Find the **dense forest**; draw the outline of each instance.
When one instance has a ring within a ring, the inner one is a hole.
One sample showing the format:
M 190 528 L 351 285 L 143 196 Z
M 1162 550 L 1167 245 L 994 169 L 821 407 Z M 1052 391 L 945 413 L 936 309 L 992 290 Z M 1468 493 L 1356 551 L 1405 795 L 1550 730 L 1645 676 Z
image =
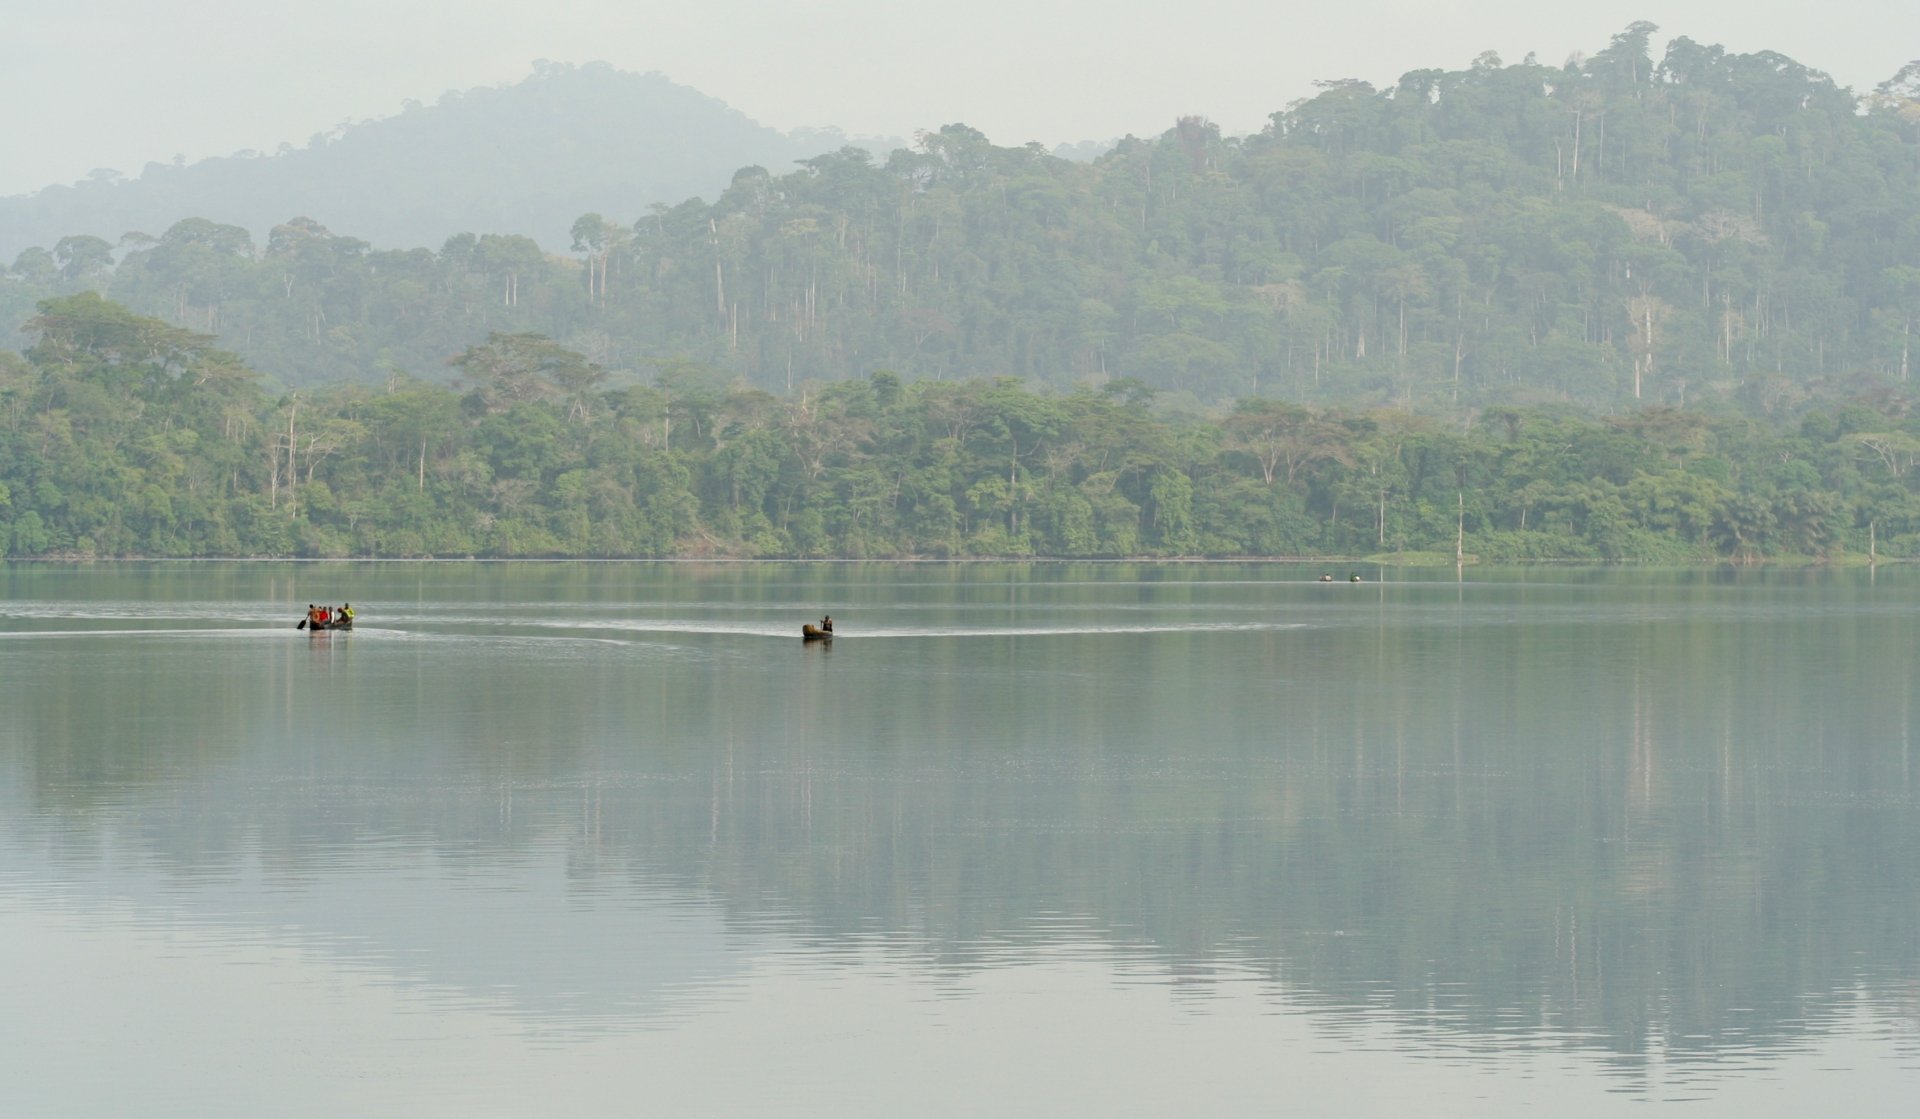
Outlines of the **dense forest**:
M 1414 71 L 1386 90 L 1344 81 L 1274 115 L 1264 132 L 1232 140 L 1196 116 L 1151 139 L 1129 138 L 1091 164 L 994 144 L 972 128 L 950 124 L 881 160 L 856 147 L 813 158 L 784 173 L 748 166 L 717 197 L 614 215 L 578 214 L 560 254 L 509 230 L 457 234 L 436 249 L 382 250 L 311 219 L 286 220 L 259 246 L 245 230 L 198 217 L 114 243 L 80 232 L 17 257 L 0 289 L 0 323 L 23 323 L 40 299 L 90 287 L 140 312 L 209 334 L 284 385 L 384 381 L 394 371 L 443 380 L 447 359 L 494 333 L 543 333 L 615 374 L 644 373 L 652 359 L 693 359 L 770 391 L 890 369 L 910 380 L 1010 375 L 1062 386 L 1134 377 L 1176 401 L 1211 405 L 1251 396 L 1430 409 L 1564 400 L 1598 410 L 1729 398 L 1763 412 L 1804 390 L 1909 379 L 1920 299 L 1920 64 L 1863 99 L 1778 53 L 1734 54 L 1679 38 L 1654 61 L 1651 25 L 1640 23 L 1591 56 L 1555 66 L 1482 57 L 1464 72 Z
M 18 323 L 18 355 L 0 351 L 0 542 L 8 555 L 1289 556 L 1425 552 L 1497 560 L 1909 556 L 1920 552 L 1909 375 L 1920 300 L 1920 62 L 1862 99 L 1779 54 L 1735 55 L 1678 38 L 1655 64 L 1647 24 L 1634 24 L 1590 59 L 1411 73 L 1387 91 L 1343 81 L 1278 114 L 1263 134 L 1229 140 L 1199 117 L 1081 163 L 949 125 L 881 161 L 851 147 L 777 175 L 752 166 L 716 199 L 655 208 L 632 222 L 580 215 L 568 257 L 513 234 L 456 235 L 438 250 L 380 251 L 302 218 L 280 224 L 261 248 L 244 229 L 196 217 L 116 245 L 82 234 L 21 253 L 0 283 L 0 319 Z
M 1036 390 L 1013 378 L 907 381 L 886 370 L 776 396 L 690 362 L 662 362 L 651 383 L 616 384 L 587 358 L 539 334 L 497 334 L 458 355 L 453 388 L 396 375 L 386 384 L 276 393 L 209 337 L 135 314 L 90 292 L 44 302 L 30 326 L 37 340 L 24 356 L 0 353 L 0 538 L 8 555 L 605 556 L 1297 556 L 1424 552 L 1483 559 L 1694 560 L 1920 555 L 1920 494 L 1914 489 L 1920 422 L 1898 394 L 1871 395 L 1779 428 L 1731 410 L 1651 407 L 1600 420 L 1560 406 L 1490 407 L 1469 425 L 1390 408 L 1353 410 L 1250 397 L 1217 418 L 1155 412 L 1151 387 L 1129 379 L 1064 391 Z

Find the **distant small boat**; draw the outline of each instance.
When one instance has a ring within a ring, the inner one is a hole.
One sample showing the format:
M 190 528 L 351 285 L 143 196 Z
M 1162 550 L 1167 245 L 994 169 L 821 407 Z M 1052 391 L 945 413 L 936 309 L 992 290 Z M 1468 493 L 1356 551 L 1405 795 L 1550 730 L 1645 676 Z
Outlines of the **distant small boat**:
M 830 621 L 823 626 L 817 626 L 811 623 L 803 624 L 802 631 L 803 641 L 831 640 L 834 635 Z
M 346 621 L 337 621 L 322 623 L 310 623 L 307 627 L 309 634 L 336 630 L 349 631 L 353 628 L 352 620 Z

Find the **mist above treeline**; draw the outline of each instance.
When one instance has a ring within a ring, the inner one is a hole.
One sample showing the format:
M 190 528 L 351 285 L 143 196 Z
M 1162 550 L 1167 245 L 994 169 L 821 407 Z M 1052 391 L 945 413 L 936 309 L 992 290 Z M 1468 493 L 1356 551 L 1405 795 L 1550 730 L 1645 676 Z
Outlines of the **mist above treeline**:
M 47 246 L 20 251 L 0 284 L 0 325 L 16 349 L 40 299 L 93 288 L 138 312 L 210 334 L 282 386 L 452 377 L 447 361 L 494 332 L 543 334 L 619 381 L 645 382 L 661 361 L 702 363 L 722 378 L 773 391 L 889 370 L 909 379 L 1013 375 L 1056 387 L 1137 379 L 1167 405 L 1206 408 L 1253 396 L 1453 412 L 1503 404 L 1570 403 L 1590 409 L 1717 404 L 1770 414 L 1909 380 L 1920 300 L 1920 63 L 1861 97 L 1780 53 L 1734 54 L 1681 37 L 1653 58 L 1653 25 L 1637 22 L 1592 55 L 1555 66 L 1483 56 L 1463 71 L 1412 71 L 1389 89 L 1342 81 L 1275 113 L 1264 132 L 1234 139 L 1195 115 L 1086 161 L 1010 146 L 953 123 L 883 154 L 853 145 L 801 158 L 752 122 L 682 87 L 601 67 L 548 67 L 527 82 L 414 110 L 281 156 L 221 161 L 72 189 L 108 199 L 172 180 L 177 219 L 148 233 L 70 229 Z M 610 103 L 636 82 L 705 123 L 691 131 L 578 135 L 551 122 L 594 120 L 574 98 Z M 309 181 L 314 204 L 257 238 L 219 184 L 277 168 Z M 692 164 L 752 145 L 767 145 L 716 194 L 666 204 L 653 187 L 620 181 L 620 167 Z M 506 204 L 545 192 L 549 201 L 597 193 L 557 238 Z M 374 248 L 464 210 L 478 223 L 422 248 Z M 524 152 L 500 139 L 532 132 L 545 138 Z

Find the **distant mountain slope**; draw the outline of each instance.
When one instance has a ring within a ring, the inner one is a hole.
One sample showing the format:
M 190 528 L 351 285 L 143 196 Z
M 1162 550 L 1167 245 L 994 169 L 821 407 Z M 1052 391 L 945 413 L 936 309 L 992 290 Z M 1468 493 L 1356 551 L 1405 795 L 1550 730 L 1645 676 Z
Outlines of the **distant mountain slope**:
M 1233 139 L 1197 115 L 1082 164 L 1029 145 L 1002 148 L 963 123 L 946 124 L 880 159 L 859 148 L 741 168 L 723 188 L 661 208 L 593 195 L 599 164 L 678 149 L 671 143 L 573 130 L 538 136 L 539 122 L 586 109 L 537 110 L 539 92 L 580 79 L 572 70 L 487 96 L 524 110 L 509 146 L 442 188 L 450 200 L 516 196 L 510 186 L 581 192 L 549 226 L 485 219 L 434 246 L 368 251 L 380 225 L 283 219 L 265 239 L 202 214 L 120 247 L 82 235 L 18 256 L 0 275 L 0 347 L 32 344 L 25 326 L 40 299 L 92 287 L 137 312 L 208 334 L 286 386 L 453 377 L 447 360 L 497 333 L 544 335 L 625 380 L 686 360 L 773 391 L 885 369 L 908 379 L 1011 375 L 1066 385 L 1133 379 L 1166 394 L 1163 404 L 1215 404 L 1256 395 L 1461 410 L 1553 399 L 1600 410 L 1714 404 L 1778 412 L 1809 396 L 1912 383 L 1920 355 L 1920 62 L 1863 98 L 1780 53 L 1737 54 L 1679 37 L 1655 60 L 1651 24 L 1636 22 L 1596 53 L 1556 66 L 1482 56 L 1466 71 L 1412 70 L 1389 88 L 1340 81 L 1276 114 L 1262 133 Z M 365 158 L 410 161 L 380 181 L 395 200 L 420 196 L 417 168 L 443 164 L 398 133 Z M 542 249 L 518 231 L 575 228 L 583 234 Z
M 455 233 L 508 231 L 530 235 L 549 250 L 565 251 L 572 222 L 584 212 L 642 213 L 649 204 L 717 195 L 741 166 L 759 164 L 779 173 L 793 161 L 838 148 L 845 138 L 818 132 L 795 138 L 758 124 L 721 102 L 655 74 L 637 75 L 597 63 L 576 67 L 548 64 L 517 85 L 446 94 L 435 106 L 412 105 L 395 117 L 359 123 L 276 155 L 214 158 L 183 166 L 149 164 L 137 180 L 98 180 L 0 199 L 0 262 L 31 245 L 51 248 L 60 237 L 84 233 L 115 241 L 131 230 L 158 236 L 183 217 L 203 217 L 246 228 L 258 238 L 289 217 L 305 216 L 385 247 L 436 247 Z

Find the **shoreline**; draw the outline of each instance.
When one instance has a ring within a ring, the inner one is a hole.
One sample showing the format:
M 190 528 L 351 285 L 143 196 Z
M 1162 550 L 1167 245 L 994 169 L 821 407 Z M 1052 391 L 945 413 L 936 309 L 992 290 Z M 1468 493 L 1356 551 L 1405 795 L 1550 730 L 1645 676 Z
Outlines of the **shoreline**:
M 998 556 L 740 557 L 697 555 L 649 557 L 530 556 L 526 557 L 474 556 L 146 556 L 140 555 L 94 556 L 86 555 L 0 556 L 0 565 L 29 564 L 76 566 L 105 563 L 192 564 L 244 563 L 527 564 L 708 564 L 712 565 L 871 564 L 929 566 L 1033 564 L 1038 565 L 1086 564 L 1091 565 L 1152 564 L 1169 566 L 1248 565 L 1363 565 L 1375 568 L 1424 569 L 1455 567 L 1517 568 L 1556 567 L 1699 569 L 1818 568 L 1832 569 L 1906 565 L 1920 562 L 1920 557 L 1870 557 L 1849 554 L 1835 557 L 1781 556 L 1747 559 L 1732 557 L 1685 561 L 1602 560 L 1579 558 L 1483 561 L 1471 556 L 1457 563 L 1453 557 L 1418 552 L 1364 556 Z

